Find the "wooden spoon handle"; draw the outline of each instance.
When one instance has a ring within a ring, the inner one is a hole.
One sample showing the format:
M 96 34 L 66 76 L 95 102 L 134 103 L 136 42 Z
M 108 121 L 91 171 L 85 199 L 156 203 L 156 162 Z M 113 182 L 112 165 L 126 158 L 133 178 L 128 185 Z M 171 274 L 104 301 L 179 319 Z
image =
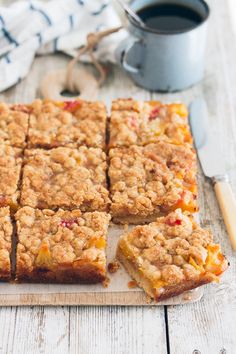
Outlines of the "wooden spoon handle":
M 217 198 L 223 217 L 226 227 L 227 231 L 229 235 L 232 246 L 235 251 L 236 249 L 236 200 L 234 196 L 233 192 L 229 183 L 224 181 L 219 181 L 215 183 L 214 188 Z

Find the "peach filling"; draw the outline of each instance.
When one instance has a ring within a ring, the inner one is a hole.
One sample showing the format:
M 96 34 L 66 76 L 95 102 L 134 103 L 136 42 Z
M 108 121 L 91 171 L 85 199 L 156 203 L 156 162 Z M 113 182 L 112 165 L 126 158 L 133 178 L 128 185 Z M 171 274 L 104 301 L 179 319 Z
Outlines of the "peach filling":
M 186 203 L 183 199 L 181 199 L 175 204 L 174 209 L 178 209 L 179 208 L 183 211 L 187 211 L 193 213 L 197 211 L 197 208 L 195 203 L 193 202 Z
M 103 238 L 95 238 L 88 241 L 88 248 L 93 247 L 93 246 L 99 249 L 105 249 L 106 245 L 106 240 Z
M 65 102 L 61 101 L 55 102 L 56 106 L 71 113 L 74 113 L 77 109 L 81 107 L 81 101 L 77 100 L 73 101 L 63 101 Z
M 52 259 L 50 250 L 48 244 L 42 244 L 40 248 L 35 262 L 38 267 L 47 267 L 51 266 L 52 262 Z
M 206 261 L 201 264 L 198 263 L 194 258 L 190 256 L 189 259 L 189 264 L 190 264 L 197 270 L 202 274 L 210 273 L 215 276 L 215 281 L 219 281 L 219 275 L 221 275 L 227 268 L 227 263 L 225 259 L 225 258 L 221 252 L 220 245 L 216 244 L 217 245 L 208 245 L 207 248 L 207 256 Z
M 207 256 L 206 261 L 199 264 L 191 255 L 187 262 L 191 265 L 198 271 L 199 271 L 200 275 L 204 275 L 210 273 L 214 281 L 219 282 L 219 275 L 225 271 L 227 267 L 227 263 L 224 256 L 221 252 L 219 245 L 207 245 Z M 121 241 L 119 246 L 121 249 L 124 256 L 129 260 L 135 260 L 135 258 L 131 251 L 125 242 Z M 166 286 L 173 285 L 162 279 L 155 280 L 149 278 L 148 280 L 153 288 L 158 289 L 162 288 Z M 143 268 L 136 265 L 136 271 L 140 276 L 145 277 L 145 271 Z
M 177 103 L 172 104 L 168 105 L 168 112 L 173 114 L 174 113 L 178 115 L 183 118 L 186 118 L 188 116 L 188 112 L 187 107 L 183 104 Z

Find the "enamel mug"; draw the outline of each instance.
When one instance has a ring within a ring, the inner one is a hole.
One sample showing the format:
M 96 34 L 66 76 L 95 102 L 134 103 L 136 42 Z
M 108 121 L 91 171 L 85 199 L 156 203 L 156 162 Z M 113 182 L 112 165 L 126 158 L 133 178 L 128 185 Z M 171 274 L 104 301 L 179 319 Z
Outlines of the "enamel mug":
M 190 29 L 179 31 L 160 31 L 146 27 L 142 27 L 128 16 L 128 30 L 129 34 L 125 40 L 120 44 L 116 52 L 116 56 L 123 68 L 130 76 L 136 84 L 152 91 L 171 92 L 182 90 L 187 88 L 201 81 L 204 74 L 204 60 L 206 45 L 208 20 L 210 11 L 208 6 L 205 1 L 201 0 L 135 0 L 129 6 L 136 12 L 147 6 L 162 3 L 176 4 L 189 7 L 201 16 L 202 21 L 194 27 Z

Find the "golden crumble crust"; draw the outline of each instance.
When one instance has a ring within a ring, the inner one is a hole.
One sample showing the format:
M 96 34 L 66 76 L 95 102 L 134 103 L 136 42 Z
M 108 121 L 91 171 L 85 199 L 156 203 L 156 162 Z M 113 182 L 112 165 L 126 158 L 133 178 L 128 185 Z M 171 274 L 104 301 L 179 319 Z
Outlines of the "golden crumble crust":
M 28 127 L 29 114 L 30 110 L 28 105 L 22 105 L 18 104 L 12 105 L 8 105 L 1 102 L 0 105 L 0 144 L 5 144 L 21 148 L 25 147 L 26 138 Z
M 119 99 L 112 102 L 111 122 L 110 133 L 110 147 L 137 145 L 144 145 L 162 140 L 178 144 L 192 143 L 192 139 L 187 119 L 188 113 L 186 106 L 179 103 L 166 104 L 156 101 L 150 101 L 146 102 L 140 101 L 135 101 L 131 99 Z
M 155 144 L 150 144 L 143 147 L 134 145 L 128 148 L 115 148 L 110 150 L 110 165 L 109 170 L 111 197 L 112 202 L 111 209 L 113 216 L 117 218 L 127 217 L 127 215 L 135 216 L 137 215 L 144 218 L 150 216 L 168 212 L 179 207 L 185 210 L 193 212 L 197 210 L 196 194 L 197 192 L 196 177 L 196 156 L 192 148 L 187 146 L 171 144 L 166 142 L 159 142 Z
M 13 229 L 10 217 L 10 208 L 8 207 L 2 207 L 4 208 L 0 208 L 0 279 L 1 281 L 5 280 L 9 280 L 11 277 L 11 266 L 10 262 L 11 246 L 11 239 L 13 231 Z
M 0 203 L 0 207 L 9 205 L 13 209 L 15 209 L 18 203 L 19 196 L 19 192 L 18 187 L 22 163 L 22 149 L 0 144 Z
M 208 230 L 204 230 L 195 222 L 190 214 L 177 209 L 165 217 L 157 218 L 155 222 L 149 224 L 144 226 L 137 226 L 130 232 L 121 236 L 118 247 L 118 258 L 120 254 L 132 264 L 142 278 L 150 282 L 153 293 L 152 296 L 158 298 L 164 296 L 165 288 L 177 286 L 182 289 L 182 293 L 185 290 L 184 283 L 195 285 L 194 287 L 198 286 L 199 284 L 215 280 L 227 267 L 227 262 L 225 258 L 221 253 L 219 245 L 214 244 L 212 235 Z M 180 283 L 184 286 L 179 287 Z
M 32 112 L 30 116 L 30 120 L 28 144 L 29 148 L 36 148 L 40 147 L 47 148 L 51 148 L 61 146 L 65 146 L 76 147 L 81 145 L 85 145 L 89 147 L 99 147 L 105 149 L 106 120 L 106 106 L 101 102 L 91 102 L 79 100 L 73 101 L 58 102 L 50 100 L 45 100 L 43 101 L 38 99 L 33 102 L 31 106 Z
M 106 272 L 106 257 L 105 253 L 107 232 L 110 215 L 104 212 L 89 212 L 83 214 L 80 210 L 66 211 L 60 209 L 56 212 L 46 209 L 44 210 L 34 209 L 30 207 L 22 207 L 16 214 L 18 242 L 17 249 L 17 280 L 37 281 L 38 282 L 50 281 L 71 283 L 75 282 L 95 282 L 104 280 Z
M 61 147 L 45 151 L 41 149 L 30 150 L 26 150 L 25 155 L 25 164 L 23 170 L 23 174 L 21 198 L 21 205 L 35 207 L 42 209 L 47 208 L 63 208 L 68 209 L 79 208 L 83 211 L 94 211 L 92 210 L 106 211 L 109 203 L 108 191 L 106 187 L 106 177 L 105 173 L 107 166 L 105 153 L 100 148 L 88 148 L 83 146 L 76 149 Z

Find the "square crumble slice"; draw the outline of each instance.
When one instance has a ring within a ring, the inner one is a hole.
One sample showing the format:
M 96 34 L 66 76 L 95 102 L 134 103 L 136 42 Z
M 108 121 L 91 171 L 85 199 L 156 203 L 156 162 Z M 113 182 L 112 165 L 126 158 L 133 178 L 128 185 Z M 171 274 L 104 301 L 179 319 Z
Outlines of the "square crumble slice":
M 16 105 L 8 105 L 4 103 L 0 103 L 0 144 L 5 144 L 10 145 L 16 147 L 23 148 L 26 143 L 26 137 L 28 129 L 28 125 L 30 109 L 29 105 L 14 104 Z
M 163 104 L 157 101 L 151 101 L 145 102 L 139 101 L 135 101 L 131 99 L 120 99 L 113 101 L 112 106 L 110 129 L 110 141 L 109 146 L 111 147 L 137 145 L 144 145 L 162 140 L 178 144 L 187 143 L 192 144 L 192 139 L 188 123 L 188 112 L 186 106 L 178 103 L 168 104 Z
M 17 208 L 20 191 L 18 190 L 19 184 L 21 171 L 22 161 L 22 149 L 16 148 L 6 145 L 0 145 L 0 207 L 6 206 L 10 206 L 13 210 Z
M 96 283 L 106 280 L 106 253 L 105 255 L 107 231 L 110 218 L 110 215 L 104 212 L 90 212 L 82 214 L 80 210 L 66 211 L 59 209 L 58 211 L 34 209 L 30 207 L 23 207 L 16 212 L 18 243 L 17 248 L 16 277 L 17 281 L 42 282 L 73 283 Z
M 213 281 L 218 281 L 218 277 L 225 271 L 228 265 L 227 261 L 221 252 L 219 244 L 213 244 L 212 234 L 208 231 L 203 229 L 194 221 L 192 216 L 186 212 L 183 213 L 179 208 L 165 217 L 157 218 L 156 221 L 148 225 L 135 227 L 132 231 L 126 234 L 122 235 L 118 243 L 117 256 L 128 272 L 146 292 L 149 296 L 157 301 L 181 294 L 183 292 Z
M 114 221 L 124 223 L 140 223 L 152 221 L 158 216 L 165 214 L 178 208 L 192 212 L 197 211 L 196 155 L 190 146 L 177 145 L 164 142 L 159 142 L 155 144 L 150 144 L 143 147 L 133 145 L 128 148 L 115 148 L 110 150 L 110 165 L 109 170 L 111 198 L 111 211 Z
M 80 209 L 83 211 L 106 211 L 109 203 L 109 193 L 106 187 L 106 171 L 107 165 L 105 152 L 98 148 L 88 148 L 83 146 L 77 149 L 62 147 L 49 150 L 38 149 L 25 151 L 25 155 L 23 171 L 21 198 L 20 202 L 22 206 L 29 206 L 41 209 L 51 208 L 52 209 L 60 208 L 67 209 Z
M 11 243 L 12 245 L 11 237 L 12 239 L 13 228 L 10 217 L 10 208 L 8 207 L 2 207 L 4 208 L 0 208 L 0 281 L 6 281 L 10 280 L 11 276 L 11 267 L 10 256 L 12 248 Z
M 75 147 L 83 145 L 90 147 L 99 147 L 103 149 L 105 148 L 106 125 L 106 110 L 105 105 L 101 102 L 91 102 L 79 100 L 73 101 L 58 102 L 49 100 L 42 101 L 37 99 L 31 106 L 32 112 L 30 116 L 29 136 L 28 141 L 28 147 L 33 148 L 52 148 L 60 146 L 64 146 Z

